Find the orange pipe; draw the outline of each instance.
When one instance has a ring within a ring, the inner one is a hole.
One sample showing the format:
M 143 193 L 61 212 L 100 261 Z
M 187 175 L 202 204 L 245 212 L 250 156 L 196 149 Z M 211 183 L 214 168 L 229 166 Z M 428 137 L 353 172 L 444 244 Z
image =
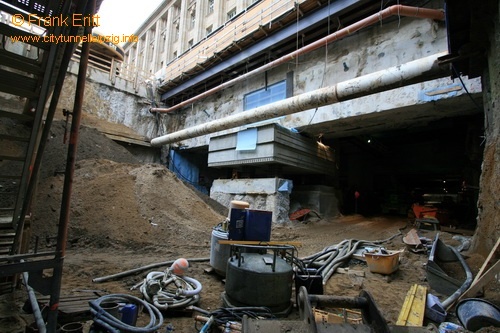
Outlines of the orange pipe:
M 151 108 L 149 112 L 168 113 L 191 104 L 199 100 L 233 85 L 238 82 L 292 60 L 297 57 L 327 45 L 332 42 L 343 38 L 368 26 L 376 23 L 388 17 L 395 15 L 409 17 L 424 18 L 443 21 L 445 18 L 445 14 L 443 10 L 430 9 L 400 5 L 394 5 L 374 14 L 369 16 L 357 22 L 352 24 L 310 44 L 258 68 L 206 91 L 194 97 L 168 108 Z

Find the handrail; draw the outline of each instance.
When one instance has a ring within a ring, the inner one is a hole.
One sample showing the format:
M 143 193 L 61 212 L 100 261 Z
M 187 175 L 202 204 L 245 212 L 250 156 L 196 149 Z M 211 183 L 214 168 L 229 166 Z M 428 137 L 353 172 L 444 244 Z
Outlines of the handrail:
M 148 79 L 149 75 L 142 70 L 130 64 L 124 62 L 113 57 L 91 49 L 91 53 L 88 62 L 88 66 L 103 72 L 108 73 L 111 83 L 114 83 L 117 77 L 118 77 L 126 81 L 133 82 L 135 87 L 137 81 L 144 81 Z M 79 46 L 72 57 L 72 61 L 79 62 L 80 60 Z

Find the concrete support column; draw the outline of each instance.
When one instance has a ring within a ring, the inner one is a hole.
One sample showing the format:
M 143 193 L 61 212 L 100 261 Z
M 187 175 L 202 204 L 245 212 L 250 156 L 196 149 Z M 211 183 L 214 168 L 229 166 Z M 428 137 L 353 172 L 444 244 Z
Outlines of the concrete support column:
M 160 68 L 159 63 L 159 54 L 161 51 L 159 47 L 160 45 L 160 38 L 161 38 L 160 34 L 162 27 L 162 19 L 160 19 L 156 21 L 155 25 L 154 38 L 154 42 L 152 50 L 151 48 L 152 55 L 151 68 L 153 73 L 157 72 Z
M 136 70 L 139 70 L 141 67 L 142 69 L 142 64 L 143 62 L 141 61 L 143 56 L 141 53 L 141 49 L 142 49 L 144 43 L 142 38 L 140 36 L 136 44 L 136 55 L 135 59 L 134 64 L 133 64 Z
M 225 8 L 226 1 L 215 1 L 214 8 L 214 15 L 216 15 L 216 19 L 214 23 L 214 29 L 212 30 L 215 30 L 219 27 L 224 24 L 226 15 Z
M 172 58 L 173 51 L 174 51 L 172 46 L 173 40 L 173 35 L 171 34 L 175 33 L 174 21 L 173 10 L 171 6 L 167 11 L 166 16 L 165 34 L 164 57 L 164 63 L 167 64 Z
M 179 29 L 178 51 L 178 55 L 182 54 L 187 48 L 186 37 L 188 30 L 186 27 L 189 27 L 188 20 L 188 7 L 187 1 L 182 1 L 181 4 L 180 16 Z
M 149 36 L 150 32 L 148 29 L 144 34 L 144 43 L 142 46 L 142 59 L 140 67 L 144 72 L 149 72 L 149 56 L 150 52 L 149 47 Z
M 206 6 L 202 6 L 205 1 L 199 0 L 198 0 L 196 4 L 196 13 L 195 20 L 196 20 L 194 29 L 195 29 L 194 43 L 196 43 L 202 39 L 204 37 L 205 33 L 205 27 L 204 22 Z

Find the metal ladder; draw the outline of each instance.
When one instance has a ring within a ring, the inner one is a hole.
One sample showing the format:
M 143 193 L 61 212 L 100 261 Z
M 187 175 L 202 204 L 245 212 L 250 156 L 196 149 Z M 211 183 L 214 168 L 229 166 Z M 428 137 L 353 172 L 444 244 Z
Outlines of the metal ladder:
M 42 157 L 59 96 L 70 59 L 77 45 L 68 43 L 48 43 L 36 40 L 38 35 L 32 29 L 20 28 L 14 24 L 15 15 L 22 16 L 26 23 L 31 13 L 39 17 L 58 16 L 70 16 L 75 13 L 94 14 L 96 2 L 100 4 L 100 0 L 87 0 L 74 2 L 69 0 L 0 0 L 0 90 L 5 103 L 0 104 L 0 292 L 7 292 L 15 287 L 17 278 L 21 273 L 28 293 L 32 289 L 46 295 L 51 295 L 50 305 L 57 305 L 59 297 L 65 244 L 57 244 L 55 252 L 39 253 L 30 250 L 30 241 L 29 228 L 31 212 L 31 201 L 37 180 Z M 46 35 L 83 35 L 82 27 L 61 26 L 46 27 Z M 57 319 L 57 306 L 49 311 L 47 328 L 49 332 L 55 331 Z M 12 37 L 32 38 L 23 43 L 13 42 Z M 53 271 L 52 277 L 45 277 L 43 271 L 48 269 Z

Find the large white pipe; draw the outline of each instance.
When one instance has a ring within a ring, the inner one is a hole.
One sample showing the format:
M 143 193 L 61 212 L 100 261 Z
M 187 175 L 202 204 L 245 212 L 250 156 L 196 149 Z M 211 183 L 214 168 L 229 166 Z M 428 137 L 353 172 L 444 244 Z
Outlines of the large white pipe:
M 400 5 L 394 5 L 389 7 L 341 29 L 312 43 L 268 63 L 249 72 L 232 79 L 189 99 L 168 108 L 151 108 L 150 112 L 168 113 L 194 103 L 216 92 L 221 91 L 239 82 L 242 82 L 257 74 L 262 73 L 270 69 L 294 60 L 300 56 L 326 46 L 330 43 L 341 39 L 371 25 L 382 22 L 385 18 L 396 15 L 400 17 L 404 16 L 408 17 L 425 18 L 441 21 L 445 19 L 445 14 L 443 10 L 422 8 Z
M 322 88 L 250 110 L 228 116 L 224 118 L 205 123 L 155 138 L 151 140 L 151 146 L 158 146 L 176 142 L 239 126 L 299 112 L 340 102 L 392 89 L 449 75 L 449 71 L 439 67 L 438 58 L 448 54 L 443 52 L 403 64 L 339 83 L 333 86 Z

